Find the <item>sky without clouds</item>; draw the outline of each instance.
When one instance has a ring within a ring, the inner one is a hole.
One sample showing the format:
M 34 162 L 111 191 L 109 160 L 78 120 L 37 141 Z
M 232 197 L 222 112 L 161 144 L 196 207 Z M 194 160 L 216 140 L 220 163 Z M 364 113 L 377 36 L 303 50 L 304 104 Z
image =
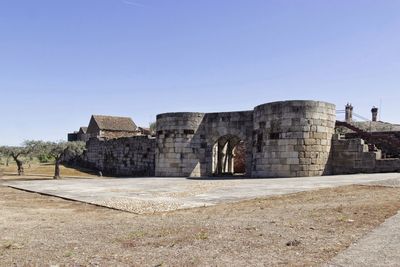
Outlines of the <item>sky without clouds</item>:
M 332 102 L 341 110 L 348 101 L 354 105 L 356 113 L 370 118 L 370 107 L 382 105 L 382 120 L 400 123 L 400 1 L 396 0 L 317 0 L 74 0 L 0 0 L 0 104 L 1 120 L 0 145 L 17 145 L 26 139 L 60 140 L 66 138 L 66 134 L 88 124 L 91 114 L 131 116 L 139 126 L 148 126 L 158 113 L 177 111 L 227 111 L 252 109 L 257 105 L 278 100 L 311 99 Z

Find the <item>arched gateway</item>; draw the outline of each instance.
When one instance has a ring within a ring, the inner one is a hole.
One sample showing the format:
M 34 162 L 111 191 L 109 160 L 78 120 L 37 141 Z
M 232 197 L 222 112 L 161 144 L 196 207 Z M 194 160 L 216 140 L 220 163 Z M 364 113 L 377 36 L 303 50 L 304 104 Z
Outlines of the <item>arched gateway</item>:
M 156 176 L 197 177 L 230 174 L 235 174 L 235 147 L 241 145 L 244 175 L 250 177 L 289 177 L 322 175 L 325 171 L 330 149 L 336 119 L 335 114 L 335 106 L 329 103 L 314 101 L 286 101 L 270 103 L 258 106 L 252 111 L 215 113 L 169 113 L 157 115 Z
M 245 164 L 246 151 L 245 142 L 240 139 L 239 137 L 230 135 L 227 135 L 220 137 L 214 145 L 213 150 L 213 176 L 236 175 L 244 175 L 246 172 L 246 162 Z

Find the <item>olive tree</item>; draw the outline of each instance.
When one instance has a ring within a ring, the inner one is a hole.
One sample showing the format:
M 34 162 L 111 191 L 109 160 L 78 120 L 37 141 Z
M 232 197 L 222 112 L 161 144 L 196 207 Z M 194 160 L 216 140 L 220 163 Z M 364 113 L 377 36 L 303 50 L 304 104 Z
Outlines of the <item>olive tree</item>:
M 24 159 L 33 154 L 35 150 L 38 143 L 37 141 L 25 141 L 22 146 L 18 147 L 14 146 L 4 146 L 0 147 L 0 154 L 5 157 L 7 158 L 11 158 L 16 162 L 18 174 L 19 176 L 24 175 Z
M 85 148 L 85 142 L 67 142 L 61 141 L 59 142 L 47 142 L 43 144 L 41 148 L 48 153 L 48 154 L 55 159 L 55 166 L 54 179 L 60 179 L 60 165 L 64 162 L 74 158 L 78 156 L 82 155 Z

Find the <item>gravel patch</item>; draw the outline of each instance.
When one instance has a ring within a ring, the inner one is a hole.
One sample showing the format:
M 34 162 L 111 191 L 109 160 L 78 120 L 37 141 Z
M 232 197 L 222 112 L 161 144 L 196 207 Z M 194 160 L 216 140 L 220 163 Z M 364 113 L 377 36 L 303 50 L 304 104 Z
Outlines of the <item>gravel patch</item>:
M 181 203 L 169 200 L 163 200 L 165 201 L 157 200 L 147 200 L 127 198 L 117 197 L 119 198 L 111 198 L 99 201 L 94 201 L 91 203 L 97 205 L 119 210 L 130 212 L 138 214 L 146 214 L 160 212 L 166 212 L 175 210 L 180 208 L 184 205 Z

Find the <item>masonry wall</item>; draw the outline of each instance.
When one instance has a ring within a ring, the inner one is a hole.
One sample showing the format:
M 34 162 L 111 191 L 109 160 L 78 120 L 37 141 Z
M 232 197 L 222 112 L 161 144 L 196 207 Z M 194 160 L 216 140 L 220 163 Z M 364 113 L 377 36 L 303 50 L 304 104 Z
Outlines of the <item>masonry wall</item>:
M 391 172 L 400 170 L 400 159 L 382 159 L 380 151 L 371 152 L 361 139 L 348 140 L 332 139 L 336 120 L 334 104 L 317 101 L 284 101 L 261 105 L 250 111 L 213 113 L 166 113 L 157 116 L 157 137 L 137 136 L 108 140 L 90 139 L 87 143 L 87 150 L 84 158 L 88 165 L 107 174 L 123 176 L 197 177 L 230 174 L 231 170 L 220 171 L 221 155 L 233 155 L 220 149 L 223 145 L 232 143 L 232 147 L 241 142 L 244 155 L 245 177 L 296 177 L 369 172 Z
M 202 163 L 203 169 L 202 176 L 211 176 L 215 173 L 216 169 L 214 159 L 213 150 L 219 140 L 226 140 L 236 138 L 244 142 L 245 156 L 245 175 L 251 177 L 252 152 L 253 116 L 253 111 L 241 111 L 239 112 L 209 113 L 204 116 L 203 123 L 199 129 L 199 135 L 205 137 L 205 143 L 206 149 Z
M 256 107 L 254 113 L 254 133 L 253 162 L 253 177 L 288 177 L 311 176 L 319 176 L 325 174 L 327 170 L 327 163 L 331 146 L 331 138 L 334 132 L 336 118 L 335 113 L 335 105 L 317 101 L 285 101 L 266 104 Z
M 100 140 L 96 138 L 91 138 L 86 144 L 86 151 L 83 158 L 86 165 L 90 167 L 103 172 L 103 174 L 107 174 L 115 176 L 154 176 L 155 170 L 155 148 L 156 142 L 154 138 L 150 138 L 146 136 L 138 136 L 108 140 Z
M 244 112 L 202 113 L 171 113 L 161 114 L 157 116 L 157 137 L 156 160 L 156 176 L 170 176 L 185 177 L 189 176 L 194 177 L 209 176 L 213 176 L 213 148 L 219 138 L 236 136 L 245 143 L 246 151 L 245 161 L 246 167 L 246 175 L 251 176 L 252 144 L 253 111 L 243 111 Z
M 82 133 L 77 132 L 79 133 L 77 133 L 77 137 L 76 141 L 80 141 L 87 142 L 89 139 L 89 135 Z
M 213 148 L 219 140 L 235 138 L 244 142 L 246 153 L 245 159 L 246 171 L 246 176 L 259 177 L 282 177 L 315 176 L 325 174 L 331 145 L 331 140 L 335 125 L 335 105 L 317 101 L 284 101 L 260 105 L 252 111 L 216 113 L 165 113 L 157 116 L 156 176 L 210 176 L 214 174 L 213 157 Z
M 392 172 L 396 172 L 400 171 L 400 159 L 382 159 L 382 155 L 380 150 L 370 152 L 367 144 L 361 139 L 340 139 L 336 134 L 332 141 L 332 149 L 329 164 L 331 168 L 331 173 L 336 175 L 343 174 L 369 173 Z
M 157 128 L 156 163 L 156 176 L 170 176 L 174 177 L 197 176 L 201 176 L 201 167 L 200 162 L 205 159 L 202 156 L 207 148 L 205 144 L 205 136 L 198 135 L 198 130 L 203 121 L 205 114 L 203 113 L 169 113 L 165 114 L 157 115 Z

